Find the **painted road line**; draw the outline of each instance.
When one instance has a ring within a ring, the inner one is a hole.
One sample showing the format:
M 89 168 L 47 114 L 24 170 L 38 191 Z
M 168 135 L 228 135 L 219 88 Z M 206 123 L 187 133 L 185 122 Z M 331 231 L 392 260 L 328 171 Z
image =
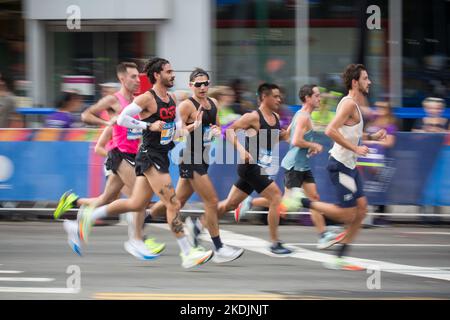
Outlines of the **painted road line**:
M 16 274 L 23 273 L 23 271 L 11 270 L 0 270 L 0 273 L 7 274 Z
M 424 231 L 420 231 L 414 232 L 416 231 L 412 231 L 410 232 L 401 232 L 399 233 L 406 234 L 415 234 L 432 235 L 450 235 L 450 232 L 440 232 Z
M 101 292 L 93 295 L 92 298 L 102 300 L 227 300 L 290 300 L 347 300 L 350 299 L 346 297 L 326 296 L 296 295 L 275 295 L 255 294 L 251 295 L 245 294 L 158 294 L 144 293 L 122 292 Z M 366 299 L 375 300 L 448 300 L 443 298 L 412 296 L 404 297 L 406 296 L 398 297 L 378 297 L 368 296 L 366 297 L 352 297 L 351 300 L 368 300 Z
M 363 244 L 357 243 L 359 244 L 351 244 L 352 247 L 450 247 L 450 244 L 380 244 L 382 243 L 376 244 Z M 317 243 L 286 243 L 286 245 L 301 246 L 317 246 Z
M 293 296 L 272 294 L 178 294 L 180 293 L 173 294 L 169 293 L 167 294 L 157 293 L 159 294 L 149 293 L 117 292 L 105 292 L 101 293 L 97 293 L 92 297 L 96 299 L 119 300 L 271 300 L 294 299 Z M 315 298 L 316 299 L 320 297 L 310 297 L 311 299 Z
M 56 280 L 53 278 L 37 278 L 19 277 L 0 277 L 0 281 L 20 282 L 50 282 Z
M 450 271 L 443 270 L 435 268 L 415 266 L 392 263 L 377 260 L 363 259 L 349 257 L 345 259 L 351 263 L 356 264 L 371 270 L 377 270 L 405 275 L 415 276 L 450 281 Z M 274 257 L 277 257 L 268 250 L 270 243 L 262 239 L 232 232 L 220 229 L 220 234 L 224 243 L 234 246 L 244 248 L 244 249 Z M 290 247 L 296 251 L 287 257 L 324 263 L 331 263 L 335 259 L 335 255 L 312 251 L 307 249 L 295 247 Z M 162 225 L 158 224 L 150 224 L 155 227 L 168 230 L 169 228 L 166 224 Z M 206 241 L 212 242 L 208 234 L 202 234 L 200 238 Z
M 28 287 L 0 287 L 0 292 L 17 293 L 47 293 L 68 294 L 76 294 L 80 292 L 80 289 L 74 288 L 48 288 Z

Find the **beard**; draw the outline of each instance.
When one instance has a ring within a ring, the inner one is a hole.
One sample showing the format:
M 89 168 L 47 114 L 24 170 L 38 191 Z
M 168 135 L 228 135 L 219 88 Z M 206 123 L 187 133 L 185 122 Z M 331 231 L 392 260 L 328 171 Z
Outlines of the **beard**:
M 172 79 L 164 79 L 163 84 L 164 86 L 168 88 L 172 88 L 174 86 L 173 82 L 175 78 L 170 78 Z
M 361 85 L 359 88 L 360 93 L 364 95 L 364 96 L 368 96 L 369 94 L 369 87 L 366 89 L 364 89 Z

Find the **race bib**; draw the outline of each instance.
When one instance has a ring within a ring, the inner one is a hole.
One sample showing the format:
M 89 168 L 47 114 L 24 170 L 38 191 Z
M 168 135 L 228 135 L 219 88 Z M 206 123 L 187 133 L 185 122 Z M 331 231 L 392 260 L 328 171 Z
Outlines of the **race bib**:
M 210 126 L 203 126 L 203 145 L 205 146 L 209 146 L 214 139 L 213 132 L 213 131 Z
M 170 123 L 165 123 L 161 132 L 161 135 L 160 144 L 163 145 L 169 144 L 173 140 L 175 133 L 175 123 L 173 122 L 168 122 Z
M 142 136 L 142 129 L 130 129 L 130 127 L 127 131 L 127 139 L 130 140 L 137 140 L 141 138 Z
M 260 152 L 257 164 L 263 168 L 267 168 L 271 166 L 272 160 L 272 155 L 271 151 L 263 149 L 260 149 Z

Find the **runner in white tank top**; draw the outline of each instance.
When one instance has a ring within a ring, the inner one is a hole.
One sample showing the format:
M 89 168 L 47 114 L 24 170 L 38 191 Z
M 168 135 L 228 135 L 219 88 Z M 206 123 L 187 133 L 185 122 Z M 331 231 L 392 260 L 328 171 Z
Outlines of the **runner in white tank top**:
M 360 122 L 354 125 L 344 125 L 338 129 L 339 132 L 343 137 L 354 145 L 358 146 L 359 145 L 363 135 L 363 118 L 361 113 L 360 108 L 355 101 L 356 109 L 358 110 Z M 357 154 L 354 152 L 342 146 L 335 141 L 332 148 L 329 152 L 333 158 L 340 162 L 350 169 L 354 169 L 356 166 Z M 337 107 L 336 112 L 338 112 L 340 107 L 345 100 L 354 98 L 346 95 L 339 103 Z
M 362 180 L 356 168 L 356 158 L 367 154 L 368 146 L 359 145 L 364 136 L 363 129 L 363 120 L 360 106 L 364 101 L 369 92 L 370 82 L 366 68 L 362 65 L 350 64 L 343 73 L 344 84 L 349 91 L 347 96 L 342 99 L 337 108 L 335 117 L 327 127 L 325 133 L 334 141 L 334 145 L 330 151 L 330 159 L 327 167 L 338 198 L 338 205 L 317 201 L 312 201 L 302 196 L 300 202 L 304 207 L 314 209 L 322 213 L 329 218 L 346 223 L 347 235 L 340 241 L 342 245 L 337 249 L 337 258 L 325 266 L 329 268 L 345 270 L 363 270 L 363 268 L 350 264 L 343 259 L 348 249 L 348 244 L 353 241 L 367 212 L 367 200 L 363 193 L 363 187 Z M 369 139 L 376 140 L 384 139 L 386 134 L 385 130 L 381 130 L 369 136 Z

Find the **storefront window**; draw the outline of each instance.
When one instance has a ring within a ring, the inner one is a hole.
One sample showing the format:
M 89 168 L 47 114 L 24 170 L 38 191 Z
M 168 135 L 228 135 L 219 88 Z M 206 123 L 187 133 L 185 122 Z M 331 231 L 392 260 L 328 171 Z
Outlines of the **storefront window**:
M 53 69 L 52 84 L 53 97 L 57 97 L 62 87 L 62 83 L 66 81 L 80 82 L 85 82 L 85 84 L 79 86 L 80 90 L 84 90 L 85 100 L 97 100 L 100 96 L 100 89 L 99 84 L 106 82 L 117 82 L 115 71 L 116 64 L 121 61 L 131 61 L 137 63 L 139 67 L 151 56 L 155 56 L 155 36 L 154 32 L 53 32 L 53 39 L 54 48 L 53 53 L 53 60 L 49 66 Z M 71 80 L 67 80 L 68 76 L 75 76 Z

